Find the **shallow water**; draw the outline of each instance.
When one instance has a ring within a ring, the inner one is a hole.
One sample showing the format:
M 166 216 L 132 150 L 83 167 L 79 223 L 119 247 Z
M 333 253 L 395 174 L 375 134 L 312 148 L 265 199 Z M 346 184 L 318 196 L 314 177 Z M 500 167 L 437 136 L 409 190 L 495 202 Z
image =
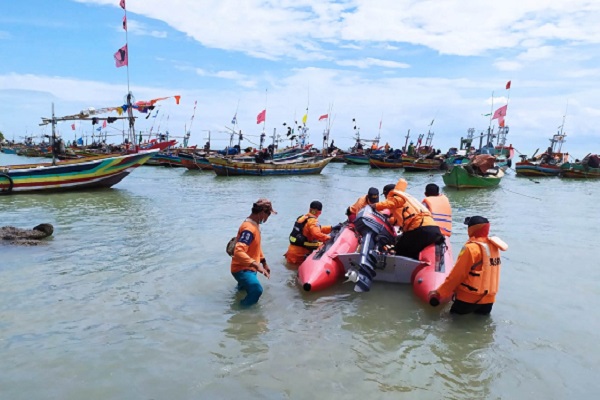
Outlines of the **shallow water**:
M 35 247 L 0 246 L 0 391 L 5 399 L 139 399 L 236 398 L 281 399 L 346 398 L 350 399 L 445 398 L 573 398 L 600 393 L 598 373 L 600 366 L 600 325 L 596 310 L 600 297 L 597 239 L 597 225 L 600 214 L 600 182 L 517 178 L 510 170 L 498 189 L 446 191 L 454 209 L 454 255 L 466 240 L 465 216 L 480 214 L 492 220 L 492 231 L 511 246 L 504 254 L 500 292 L 491 317 L 451 317 L 446 308 L 433 308 L 421 303 L 407 286 L 375 282 L 370 293 L 354 293 L 349 283 L 315 293 L 303 293 L 283 258 L 293 221 L 316 198 L 325 204 L 321 222 L 334 224 L 344 219 L 344 210 L 371 186 L 380 188 L 403 175 L 409 182 L 408 192 L 421 199 L 426 183 L 443 183 L 440 175 L 374 170 L 367 167 L 329 164 L 321 175 L 308 177 L 236 178 L 217 177 L 212 173 L 153 167 L 140 167 L 112 189 L 65 194 L 0 196 L 1 224 L 29 228 L 45 221 L 54 225 L 54 237 Z M 265 291 L 257 306 L 241 310 L 224 247 L 258 197 L 269 196 L 278 212 L 262 227 L 264 251 L 273 272 L 270 280 L 261 278 Z M 0 164 L 31 161 L 20 157 L 1 154 Z

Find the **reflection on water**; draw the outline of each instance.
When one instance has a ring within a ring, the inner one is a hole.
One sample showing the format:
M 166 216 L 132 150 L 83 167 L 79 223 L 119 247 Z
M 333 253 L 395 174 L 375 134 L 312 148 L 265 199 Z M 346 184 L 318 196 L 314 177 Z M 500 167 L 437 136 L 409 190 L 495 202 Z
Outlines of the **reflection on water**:
M 325 205 L 320 222 L 332 225 L 345 219 L 344 211 L 369 188 L 396 182 L 404 173 L 331 164 L 318 177 L 218 178 L 213 173 L 146 167 L 139 168 L 112 189 L 47 195 L 0 196 L 1 224 L 29 228 L 45 221 L 55 225 L 54 237 L 35 247 L 0 246 L 0 356 L 6 366 L 0 377 L 3 397 L 14 399 L 49 398 L 73 399 L 128 398 L 410 398 L 520 398 L 524 392 L 547 398 L 583 397 L 598 392 L 596 339 L 600 324 L 589 305 L 600 301 L 600 271 L 592 262 L 598 234 L 592 218 L 600 214 L 600 183 L 544 179 L 538 184 L 507 175 L 497 189 L 446 192 L 454 207 L 454 256 L 467 238 L 464 217 L 479 214 L 491 219 L 492 230 L 510 245 L 504 254 L 499 297 L 490 318 L 454 318 L 444 309 L 433 309 L 417 300 L 409 286 L 375 283 L 370 293 L 354 293 L 352 285 L 341 285 L 316 293 L 306 293 L 296 284 L 296 271 L 285 265 L 284 257 L 294 220 L 317 198 Z M 250 211 L 252 202 L 262 196 L 270 197 L 278 213 L 261 226 L 264 252 L 273 272 L 270 280 L 261 279 L 265 291 L 256 307 L 241 309 L 224 246 Z M 421 199 L 426 183 L 443 185 L 440 174 L 406 174 L 409 192 Z

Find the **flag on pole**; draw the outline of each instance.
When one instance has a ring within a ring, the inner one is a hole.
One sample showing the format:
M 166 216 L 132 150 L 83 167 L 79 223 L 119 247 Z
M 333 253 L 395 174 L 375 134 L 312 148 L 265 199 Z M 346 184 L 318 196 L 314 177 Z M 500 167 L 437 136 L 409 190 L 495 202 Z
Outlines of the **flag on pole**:
M 102 127 L 105 128 L 107 127 L 107 121 L 105 120 L 104 119 Z
M 96 131 L 101 131 L 101 129 L 103 128 L 100 127 L 96 128 Z
M 306 124 L 307 120 L 307 113 L 305 113 L 302 119 L 302 123 L 305 124 Z
M 257 124 L 260 124 L 261 122 L 265 122 L 266 118 L 266 109 L 262 111 L 257 115 Z
M 71 126 L 72 130 L 75 130 L 76 128 L 74 122 Z
M 325 115 L 321 115 L 318 120 L 320 121 L 326 119 L 328 119 L 328 114 L 323 114 Z
M 511 81 L 509 80 L 506 84 L 506 88 L 507 90 L 511 88 Z
M 505 125 L 505 121 L 504 117 L 499 117 L 498 120 L 498 126 L 500 127 L 504 127 Z
M 237 122 L 237 112 L 236 112 L 233 117 L 231 121 L 231 122 L 234 126 Z
M 126 16 L 123 17 L 122 26 L 125 31 L 127 31 L 127 20 Z
M 121 48 L 114 54 L 114 58 L 116 63 L 116 67 L 118 68 L 124 66 L 128 66 L 128 53 L 127 44 Z
M 125 10 L 126 8 L 126 1 L 124 0 L 120 0 L 120 7 Z
M 507 105 L 504 105 L 496 110 L 493 115 L 491 120 L 496 119 L 503 117 L 502 118 L 506 116 L 507 109 Z
M 81 137 L 77 139 L 77 144 L 79 145 L 83 145 L 83 138 Z

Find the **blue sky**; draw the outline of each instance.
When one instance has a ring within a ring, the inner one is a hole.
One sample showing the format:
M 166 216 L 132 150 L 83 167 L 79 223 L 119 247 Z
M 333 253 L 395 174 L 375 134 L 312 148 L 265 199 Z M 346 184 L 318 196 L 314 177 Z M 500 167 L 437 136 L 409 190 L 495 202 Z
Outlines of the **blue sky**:
M 130 88 L 138 101 L 181 94 L 179 106 L 171 99 L 160 102 L 157 119 L 137 119 L 136 130 L 169 131 L 171 135 L 182 136 L 187 128 L 191 133 L 191 144 L 204 144 L 209 130 L 214 147 L 223 147 L 229 142 L 228 128 L 236 111 L 239 128 L 250 143 L 257 143 L 264 124 L 256 125 L 256 115 L 266 107 L 267 117 L 264 128 L 269 136 L 274 130 L 283 135 L 283 124 L 301 120 L 308 107 L 307 125 L 313 142 L 320 147 L 325 123 L 317 119 L 330 111 L 331 137 L 340 148 L 351 146 L 357 125 L 363 138 L 371 139 L 380 133 L 383 141 L 400 148 L 409 129 L 412 138 L 431 129 L 435 134 L 432 145 L 445 150 L 458 144 L 469 128 L 483 132 L 491 122 L 483 115 L 509 102 L 506 122 L 510 129 L 508 140 L 522 153 L 530 154 L 537 148 L 544 149 L 566 115 L 564 129 L 568 136 L 564 148 L 577 157 L 600 150 L 600 45 L 600 2 L 576 0 L 518 1 L 444 0 L 269 0 L 127 0 Z M 116 68 L 113 55 L 126 42 L 119 0 L 27 0 L 3 2 L 0 15 L 0 98 L 0 129 L 8 139 L 48 132 L 38 125 L 41 117 L 49 117 L 52 102 L 58 116 L 74 114 L 88 107 L 102 108 L 121 105 L 127 90 L 127 68 Z M 67 122 L 58 127 L 66 139 L 93 132 L 88 123 L 78 123 L 75 132 Z M 120 141 L 120 121 L 109 127 L 114 142 Z M 509 79 L 512 83 L 510 93 L 504 88 Z

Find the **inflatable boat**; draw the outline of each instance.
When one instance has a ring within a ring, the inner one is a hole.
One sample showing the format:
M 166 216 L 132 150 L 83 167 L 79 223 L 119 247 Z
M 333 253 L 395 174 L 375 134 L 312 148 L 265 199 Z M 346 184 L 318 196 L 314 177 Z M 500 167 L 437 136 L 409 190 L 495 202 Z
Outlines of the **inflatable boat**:
M 392 254 L 386 250 L 387 246 L 395 240 L 395 232 L 387 220 L 386 216 L 375 211 L 366 206 L 359 214 L 355 222 L 356 229 L 362 238 L 358 252 L 339 254 L 338 258 L 346 271 L 345 276 L 355 284 L 354 291 L 359 292 L 365 292 L 370 290 L 372 281 L 383 281 L 387 282 L 411 284 L 415 295 L 424 302 L 430 303 L 429 292 L 438 288 L 444 281 L 454 266 L 450 242 L 447 237 L 445 243 L 427 246 L 419 255 L 418 260 Z M 438 299 L 442 303 L 451 299 Z
M 338 282 L 341 282 L 346 272 L 342 263 L 338 258 L 338 254 L 355 253 L 359 242 L 359 236 L 355 231 L 354 224 L 345 222 L 340 229 L 332 231 L 330 235 L 331 239 L 326 242 L 316 250 L 309 255 L 298 268 L 298 279 L 300 284 L 305 291 L 315 291 L 322 290 L 333 285 Z

